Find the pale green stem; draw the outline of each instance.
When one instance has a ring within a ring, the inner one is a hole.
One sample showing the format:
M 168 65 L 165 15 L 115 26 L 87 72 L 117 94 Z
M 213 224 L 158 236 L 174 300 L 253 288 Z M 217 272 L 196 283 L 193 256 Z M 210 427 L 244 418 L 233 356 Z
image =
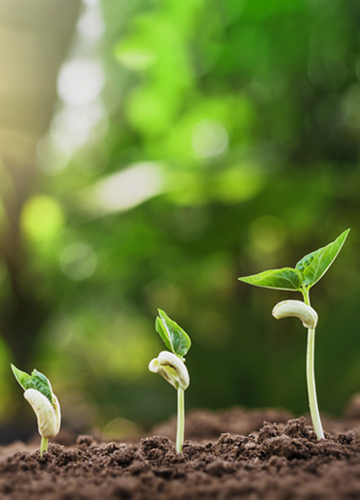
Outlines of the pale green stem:
M 315 378 L 314 362 L 315 342 L 315 328 L 308 328 L 307 347 L 306 370 L 307 380 L 307 384 L 310 414 L 314 429 L 318 439 L 323 439 L 324 435 L 319 412 L 317 400 Z M 304 290 L 303 293 L 305 303 L 310 306 L 309 290 Z
M 177 392 L 177 429 L 176 444 L 176 448 L 177 452 L 182 452 L 183 443 L 184 439 L 185 415 L 184 396 L 184 390 L 178 387 Z
M 40 453 L 40 457 L 42 457 L 44 451 L 47 451 L 48 445 L 48 439 L 47 439 L 43 437 L 42 436 L 41 442 Z

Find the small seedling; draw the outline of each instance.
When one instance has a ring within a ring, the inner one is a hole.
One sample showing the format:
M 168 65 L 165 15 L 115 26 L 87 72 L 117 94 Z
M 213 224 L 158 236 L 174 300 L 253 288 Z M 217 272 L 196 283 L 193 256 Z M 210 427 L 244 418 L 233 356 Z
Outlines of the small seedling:
M 185 365 L 185 358 L 184 358 L 191 346 L 191 342 L 189 337 L 186 332 L 167 316 L 163 310 L 158 310 L 159 315 L 156 319 L 155 327 L 166 346 L 172 352 L 164 351 L 160 352 L 159 356 L 151 361 L 149 365 L 150 372 L 158 373 L 164 377 L 177 391 L 177 427 L 176 450 L 181 453 L 184 439 L 185 414 L 184 399 L 184 392 L 189 385 L 190 381 L 188 371 Z
M 296 264 L 295 268 L 286 268 L 270 270 L 254 275 L 241 278 L 239 280 L 252 285 L 273 289 L 302 292 L 304 302 L 296 300 L 288 300 L 281 302 L 274 307 L 272 313 L 276 319 L 287 317 L 298 317 L 308 331 L 306 367 L 309 406 L 312 422 L 318 439 L 324 438 L 318 407 L 315 381 L 314 362 L 315 329 L 318 318 L 316 311 L 310 306 L 310 288 L 319 281 L 333 263 L 340 251 L 348 235 L 350 228 L 341 234 L 335 241 L 307 255 Z
M 17 381 L 24 390 L 24 397 L 31 405 L 37 417 L 38 429 L 41 438 L 40 457 L 48 447 L 48 439 L 55 437 L 59 433 L 61 419 L 60 408 L 58 400 L 54 394 L 49 380 L 41 373 L 34 369 L 30 375 L 20 370 L 11 364 L 12 370 Z

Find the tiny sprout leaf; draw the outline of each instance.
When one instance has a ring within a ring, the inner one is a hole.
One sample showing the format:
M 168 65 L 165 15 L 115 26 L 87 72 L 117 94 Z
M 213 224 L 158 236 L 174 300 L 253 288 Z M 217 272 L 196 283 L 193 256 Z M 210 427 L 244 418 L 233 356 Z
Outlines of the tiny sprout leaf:
M 155 326 L 157 331 L 168 349 L 181 358 L 183 358 L 187 353 L 191 346 L 191 341 L 189 337 L 185 331 L 175 322 L 168 317 L 164 311 L 158 309 L 159 316 L 156 318 L 156 322 Z
M 46 397 L 52 405 L 54 403 L 54 399 L 52 390 L 51 385 L 48 379 L 41 373 L 35 369 L 32 372 L 30 376 L 25 372 L 21 371 L 12 364 L 11 365 L 12 370 L 16 379 L 25 392 L 28 389 L 34 389 L 38 391 Z
M 341 234 L 337 239 L 326 246 L 319 249 L 303 257 L 296 265 L 296 269 L 301 272 L 304 277 L 303 284 L 310 288 L 312 286 L 316 284 L 326 272 L 335 260 L 347 238 L 350 228 Z
M 280 269 L 275 269 L 262 272 L 261 273 L 245 277 L 239 278 L 240 281 L 256 286 L 273 289 L 295 291 L 301 291 L 301 287 L 303 282 L 303 276 L 299 270 L 290 268 L 284 268 Z
M 12 363 L 11 367 L 15 377 L 18 382 L 23 389 L 26 390 L 31 387 L 31 376 L 15 367 Z

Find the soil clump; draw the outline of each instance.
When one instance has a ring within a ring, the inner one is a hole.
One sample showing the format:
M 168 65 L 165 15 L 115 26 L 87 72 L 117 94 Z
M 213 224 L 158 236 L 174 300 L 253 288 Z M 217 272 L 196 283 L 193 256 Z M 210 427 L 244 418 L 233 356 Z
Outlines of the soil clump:
M 233 410 L 213 413 L 200 411 L 190 413 L 187 420 L 188 439 L 179 455 L 169 437 L 158 435 L 142 439 L 137 443 L 97 443 L 92 436 L 80 436 L 73 448 L 50 443 L 48 452 L 40 459 L 39 452 L 19 442 L 0 450 L 0 498 L 6 500 L 153 500 L 196 500 L 201 499 L 228 500 L 237 499 L 260 500 L 352 500 L 360 498 L 360 428 L 358 416 L 353 413 L 350 421 L 326 421 L 325 440 L 318 441 L 312 427 L 308 426 L 305 417 L 288 420 L 288 413 L 275 410 Z M 227 424 L 230 433 L 215 434 Z M 171 434 L 173 421 L 162 427 Z M 355 430 L 348 430 L 352 423 Z

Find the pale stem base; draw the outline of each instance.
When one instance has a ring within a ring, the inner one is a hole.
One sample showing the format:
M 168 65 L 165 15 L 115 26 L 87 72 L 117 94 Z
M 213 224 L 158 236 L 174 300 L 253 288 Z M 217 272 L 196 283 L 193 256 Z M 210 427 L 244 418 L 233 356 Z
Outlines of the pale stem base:
M 185 416 L 184 394 L 184 390 L 178 387 L 177 392 L 177 429 L 176 444 L 176 448 L 177 452 L 182 452 L 182 450 L 184 439 Z
M 43 437 L 42 437 L 41 441 L 40 454 L 41 458 L 42 456 L 44 451 L 47 451 L 48 445 L 48 439 L 47 439 Z
M 323 439 L 324 435 L 319 412 L 317 400 L 315 380 L 314 365 L 314 353 L 315 329 L 308 329 L 307 350 L 307 364 L 306 368 L 307 376 L 307 383 L 309 403 L 310 413 L 314 429 L 316 433 L 318 439 Z
M 324 435 L 322 426 L 318 407 L 316 390 L 315 377 L 314 361 L 315 343 L 315 328 L 308 328 L 307 347 L 306 366 L 307 384 L 308 394 L 310 414 L 314 429 L 318 439 L 323 439 Z M 304 294 L 304 302 L 310 306 L 310 300 L 308 290 Z

